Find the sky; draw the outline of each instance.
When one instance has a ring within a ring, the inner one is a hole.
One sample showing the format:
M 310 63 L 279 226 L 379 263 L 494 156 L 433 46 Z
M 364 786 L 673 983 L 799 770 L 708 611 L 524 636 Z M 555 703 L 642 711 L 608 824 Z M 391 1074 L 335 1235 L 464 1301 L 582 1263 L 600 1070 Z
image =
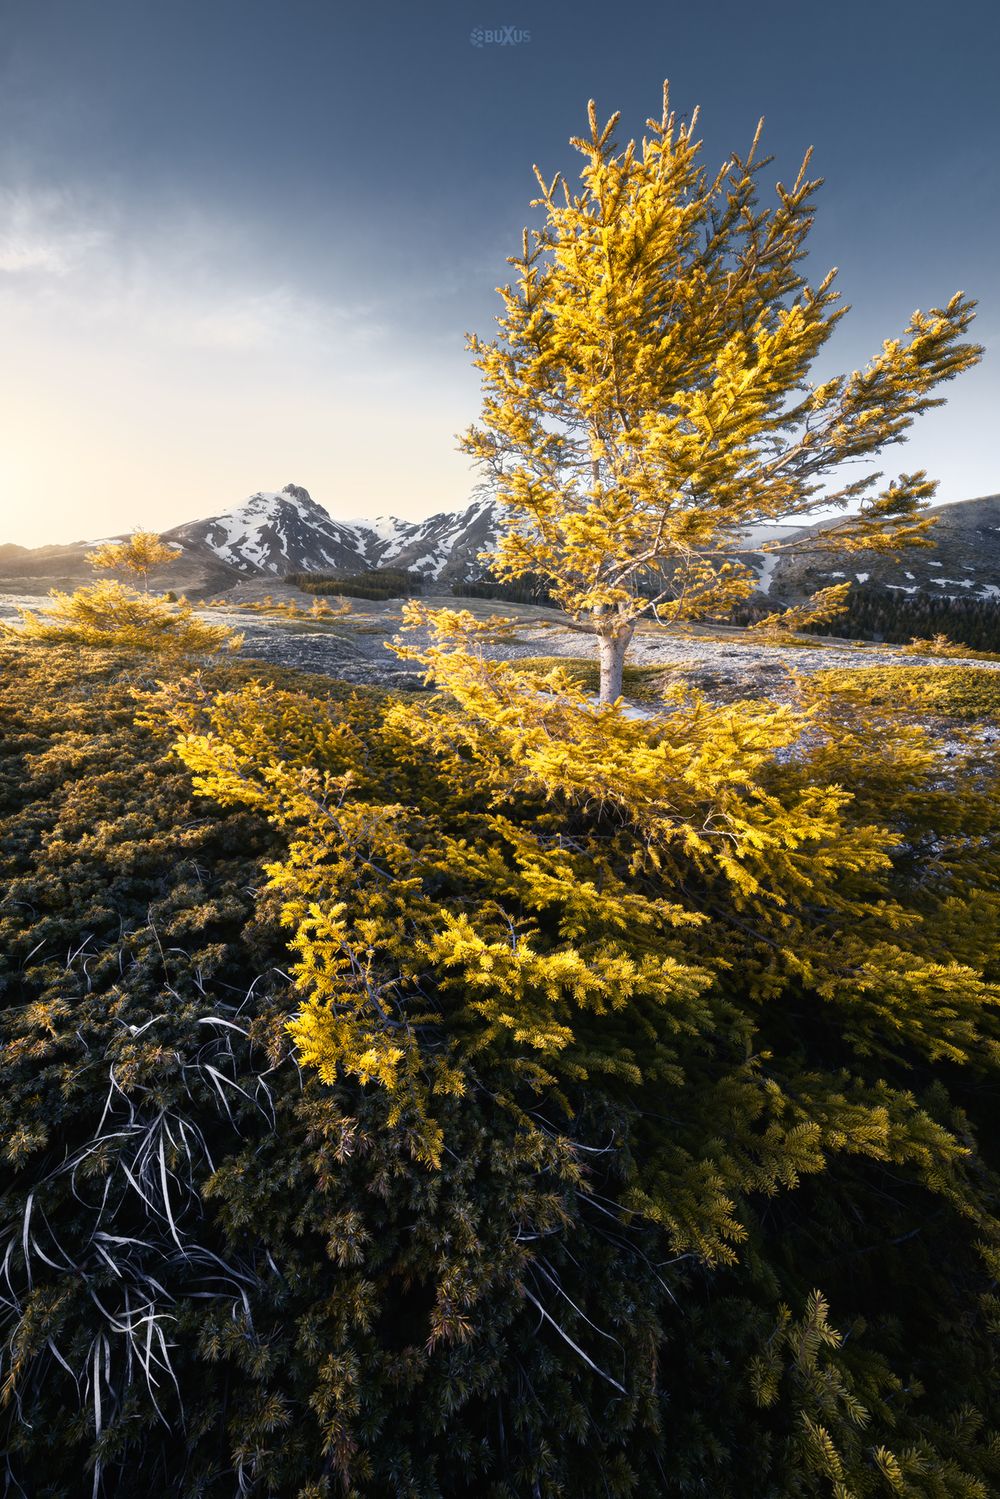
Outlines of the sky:
M 488 336 L 523 224 L 537 222 L 533 169 L 579 171 L 567 138 L 582 129 L 590 96 L 605 116 L 620 108 L 622 144 L 658 112 L 664 77 L 681 118 L 698 105 L 706 162 L 747 146 L 761 114 L 773 162 L 764 182 L 793 179 L 805 147 L 814 146 L 813 171 L 824 178 L 808 269 L 815 279 L 834 264 L 849 313 L 825 351 L 817 375 L 861 367 L 911 316 L 962 289 L 981 302 L 975 337 L 988 348 L 983 365 L 943 389 L 949 404 L 919 419 L 910 442 L 883 455 L 887 474 L 927 467 L 944 502 L 1000 491 L 995 425 L 1000 406 L 1000 109 L 996 97 L 1000 10 L 993 1 L 811 0 L 657 0 L 621 8 L 588 0 L 369 0 L 0 0 L 0 541 L 34 545 L 110 535 L 140 525 L 157 530 L 231 508 L 253 491 L 300 483 L 338 519 L 393 513 L 412 519 L 465 504 L 476 480 L 456 437 L 479 413 L 479 377 L 464 346 L 468 330 Z

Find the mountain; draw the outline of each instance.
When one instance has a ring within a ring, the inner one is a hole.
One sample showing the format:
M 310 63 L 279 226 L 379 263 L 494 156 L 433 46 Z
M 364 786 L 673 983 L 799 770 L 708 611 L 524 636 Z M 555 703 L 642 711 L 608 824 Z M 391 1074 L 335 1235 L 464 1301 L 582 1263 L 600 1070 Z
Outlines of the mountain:
M 337 522 L 302 488 L 290 483 L 279 493 L 260 490 L 232 511 L 178 526 L 164 533 L 164 539 L 208 560 L 218 560 L 243 572 L 279 575 L 298 571 L 365 570 L 369 565 L 356 528 Z
M 455 512 L 443 512 L 416 523 L 391 516 L 338 521 L 301 486 L 289 483 L 280 491 L 259 491 L 229 511 L 174 527 L 163 536 L 183 551 L 180 562 L 153 577 L 154 586 L 197 594 L 220 590 L 247 577 L 279 577 L 296 572 L 358 573 L 382 567 L 411 570 L 448 587 L 452 582 L 474 580 L 485 572 L 478 555 L 494 547 L 500 523 L 499 506 L 483 497 Z M 832 522 L 749 527 L 737 556 L 757 571 L 759 593 L 777 604 L 797 602 L 818 589 L 848 578 L 908 594 L 1000 599 L 1000 494 L 936 507 L 932 548 L 906 548 L 900 554 L 861 553 L 847 557 L 822 541 Z M 84 559 L 94 541 L 31 549 L 0 545 L 0 592 L 30 592 L 53 586 L 69 586 L 92 575 Z M 782 557 L 765 549 L 770 542 L 792 541 L 811 544 L 801 555 Z
M 477 576 L 483 571 L 476 554 L 492 545 L 496 534 L 496 508 L 489 500 L 478 500 L 457 513 L 439 513 L 422 522 L 403 521 L 393 516 L 338 522 L 301 487 L 290 483 L 279 492 L 260 491 L 230 512 L 180 526 L 163 534 L 166 540 L 206 559 L 219 561 L 245 572 L 278 576 L 293 572 L 361 572 L 381 566 L 412 570 L 443 581 Z
M 763 565 L 760 589 L 777 602 L 795 602 L 829 585 L 850 581 L 896 591 L 902 594 L 977 599 L 1000 599 L 1000 494 L 931 507 L 925 514 L 937 520 L 930 534 L 933 546 L 901 548 L 898 553 L 860 552 L 848 556 L 822 544 L 824 534 L 834 522 L 821 522 L 794 533 L 798 543 L 810 540 L 810 551 L 782 558 L 758 556 Z
M 490 500 L 478 500 L 458 512 L 442 512 L 418 523 L 401 521 L 393 517 L 382 517 L 375 520 L 361 519 L 350 523 L 362 542 L 368 565 L 376 567 L 390 566 L 423 573 L 435 579 L 468 580 L 481 575 L 484 569 L 478 558 L 480 553 L 494 547 L 498 531 L 498 507 Z
M 173 588 L 193 594 L 222 590 L 243 578 L 258 576 L 280 577 L 295 572 L 362 573 L 382 566 L 410 570 L 445 584 L 478 578 L 485 571 L 477 556 L 494 545 L 497 532 L 497 508 L 490 500 L 476 500 L 457 512 L 441 512 L 417 523 L 390 516 L 338 522 L 301 486 L 289 483 L 280 492 L 258 491 L 233 509 L 174 527 L 163 533 L 164 539 L 182 551 L 179 562 L 153 573 L 151 580 L 156 588 Z M 91 540 L 36 548 L 0 544 L 0 592 L 37 592 L 52 586 L 71 587 L 93 575 L 85 556 L 97 544 Z

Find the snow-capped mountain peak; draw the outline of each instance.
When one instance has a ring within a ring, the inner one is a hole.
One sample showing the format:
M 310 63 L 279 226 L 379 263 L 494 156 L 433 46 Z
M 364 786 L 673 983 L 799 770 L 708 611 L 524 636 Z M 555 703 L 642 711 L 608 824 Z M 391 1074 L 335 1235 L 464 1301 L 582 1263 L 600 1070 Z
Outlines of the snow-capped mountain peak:
M 193 549 L 211 553 L 215 558 L 243 571 L 280 575 L 291 572 L 351 568 L 361 570 L 367 565 L 353 528 L 339 524 L 301 487 L 290 483 L 279 492 L 259 490 L 231 511 L 180 526 L 168 533 L 168 538 Z
M 166 538 L 245 572 L 278 575 L 301 571 L 359 571 L 388 566 L 416 571 L 436 579 L 446 575 L 476 576 L 483 570 L 477 556 L 494 545 L 497 531 L 496 508 L 489 500 L 477 500 L 459 512 L 437 514 L 422 522 L 406 521 L 390 515 L 338 522 L 301 487 L 290 483 L 279 492 L 260 490 L 230 511 L 178 527 L 166 534 Z

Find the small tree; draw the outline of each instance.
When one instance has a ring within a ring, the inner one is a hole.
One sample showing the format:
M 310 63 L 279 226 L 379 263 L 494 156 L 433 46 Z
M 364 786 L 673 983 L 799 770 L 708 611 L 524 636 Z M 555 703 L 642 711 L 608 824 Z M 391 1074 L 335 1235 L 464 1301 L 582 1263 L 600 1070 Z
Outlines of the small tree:
M 173 604 L 155 597 L 149 598 L 116 581 L 102 580 L 68 594 L 52 589 L 48 602 L 38 614 L 22 607 L 19 627 L 0 621 L 0 639 L 26 640 L 95 647 L 128 652 L 150 652 L 174 657 L 239 649 L 244 639 L 223 625 L 199 620 L 186 599 Z
M 515 283 L 498 289 L 504 304 L 500 337 L 488 344 L 472 334 L 468 344 L 484 377 L 483 421 L 466 432 L 461 445 L 492 473 L 507 518 L 492 568 L 501 579 L 540 576 L 561 606 L 597 633 L 603 703 L 620 695 L 625 655 L 639 618 L 653 611 L 671 621 L 696 617 L 750 596 L 757 582 L 751 570 L 733 559 L 746 528 L 826 506 L 861 505 L 834 529 L 845 550 L 886 549 L 922 540 L 930 522 L 918 514 L 935 487 L 922 471 L 904 475 L 876 494 L 879 472 L 825 492 L 819 480 L 832 468 L 901 441 L 916 415 L 936 404 L 933 387 L 977 363 L 983 350 L 962 340 L 976 305 L 957 293 L 943 309 L 914 313 L 902 338 L 887 341 L 865 370 L 810 384 L 808 370 L 843 314 L 832 271 L 813 288 L 800 272 L 820 180 L 807 177 L 809 152 L 790 190 L 778 183 L 775 208 L 758 207 L 756 179 L 772 158 L 757 158 L 761 125 L 745 160 L 734 154 L 711 178 L 700 164 L 694 124 L 676 125 L 665 86 L 662 118 L 648 121 L 651 137 L 618 151 L 612 139 L 618 114 L 602 127 L 591 100 L 588 135 L 571 141 L 584 157 L 581 193 L 540 176 L 544 227 L 524 234 Z
M 86 556 L 86 560 L 97 570 L 127 573 L 142 579 L 144 591 L 148 591 L 148 575 L 153 568 L 177 562 L 181 555 L 181 551 L 164 543 L 156 533 L 135 529 L 123 542 L 106 542 Z

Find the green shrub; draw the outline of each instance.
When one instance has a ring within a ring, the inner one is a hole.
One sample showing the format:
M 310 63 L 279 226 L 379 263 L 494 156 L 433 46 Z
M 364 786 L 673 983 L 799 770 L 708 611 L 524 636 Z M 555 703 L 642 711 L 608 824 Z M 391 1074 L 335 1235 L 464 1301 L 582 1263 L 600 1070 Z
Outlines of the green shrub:
M 881 707 L 895 707 L 963 720 L 1000 720 L 1000 671 L 970 666 L 942 665 L 931 666 L 900 665 L 823 670 L 815 674 L 816 681 L 831 692 L 851 695 L 859 700 Z
M 55 1496 L 346 1496 L 355 1499 L 833 1498 L 983 1499 L 1000 1484 L 991 1329 L 998 1235 L 995 993 L 998 865 L 995 777 L 957 765 L 946 784 L 915 733 L 884 713 L 880 735 L 845 696 L 814 745 L 779 762 L 770 750 L 799 734 L 787 711 L 678 707 L 671 734 L 589 713 L 569 729 L 537 705 L 548 789 L 533 780 L 529 723 L 388 698 L 244 661 L 183 681 L 141 655 L 9 645 L 0 652 L 0 1080 L 3 1444 L 10 1492 Z M 420 1061 L 412 1098 L 334 1068 L 329 1081 L 292 1054 L 287 1026 L 322 975 L 367 999 Z M 536 961 L 544 978 L 510 999 L 509 974 Z M 302 888 L 306 908 L 283 927 L 279 912 Z M 426 1159 L 427 1116 L 440 1134 L 438 1165 Z M 341 919 L 346 947 L 321 947 Z

